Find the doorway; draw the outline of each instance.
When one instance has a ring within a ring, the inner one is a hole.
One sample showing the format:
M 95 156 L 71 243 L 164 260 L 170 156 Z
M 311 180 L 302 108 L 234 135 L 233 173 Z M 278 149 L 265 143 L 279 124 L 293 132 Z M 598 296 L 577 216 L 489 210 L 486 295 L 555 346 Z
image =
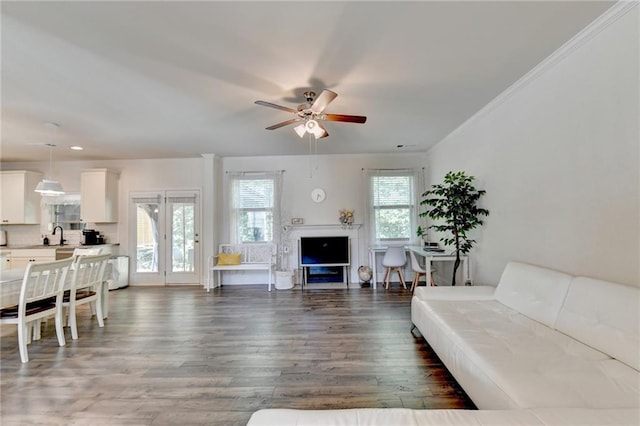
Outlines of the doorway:
M 198 190 L 172 190 L 170 191 L 144 192 L 132 192 L 130 207 L 131 246 L 135 252 L 132 257 L 132 271 L 136 281 L 151 284 L 200 284 L 200 261 L 201 257 L 199 240 L 200 194 Z

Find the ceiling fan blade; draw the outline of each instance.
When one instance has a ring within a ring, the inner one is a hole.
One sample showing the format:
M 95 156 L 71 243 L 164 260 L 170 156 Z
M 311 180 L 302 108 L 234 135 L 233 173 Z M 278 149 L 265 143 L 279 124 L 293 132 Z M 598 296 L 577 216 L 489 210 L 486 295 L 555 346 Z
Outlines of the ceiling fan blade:
M 361 124 L 366 122 L 367 117 L 363 116 L 348 115 L 340 114 L 326 114 L 322 116 L 322 119 L 329 121 L 337 121 L 344 122 L 359 123 Z
M 293 109 L 288 107 L 282 106 L 268 102 L 258 100 L 260 101 L 255 101 L 255 104 L 259 105 L 273 108 L 293 113 L 297 113 L 297 111 Z
M 265 128 L 268 130 L 274 130 L 284 126 L 292 124 L 301 120 L 299 117 L 298 118 L 294 118 L 283 122 L 278 123 L 268 127 Z
M 338 96 L 337 93 L 327 89 L 324 89 L 320 95 L 316 99 L 311 106 L 310 110 L 315 113 L 320 113 Z
M 318 138 L 319 139 L 325 138 L 329 136 L 329 134 L 325 127 L 320 123 L 318 123 L 318 126 L 324 131 L 323 135 Z

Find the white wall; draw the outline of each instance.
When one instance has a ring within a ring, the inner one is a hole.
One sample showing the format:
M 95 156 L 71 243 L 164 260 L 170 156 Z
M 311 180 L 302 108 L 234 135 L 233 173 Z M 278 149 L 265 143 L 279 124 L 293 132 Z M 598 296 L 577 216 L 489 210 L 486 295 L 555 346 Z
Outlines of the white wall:
M 425 160 L 423 152 L 385 155 L 335 155 L 252 157 L 211 157 L 186 159 L 135 160 L 118 160 L 83 162 L 55 162 L 54 177 L 59 180 L 67 193 L 80 192 L 80 172 L 85 169 L 96 168 L 106 168 L 119 172 L 119 225 L 97 224 L 97 230 L 109 229 L 109 242 L 120 243 L 120 254 L 132 254 L 129 244 L 129 195 L 131 191 L 171 189 L 200 189 L 203 195 L 202 203 L 203 261 L 217 248 L 217 244 L 229 241 L 228 230 L 222 225 L 225 171 L 285 170 L 283 181 L 283 210 L 286 217 L 303 217 L 306 225 L 337 225 L 340 208 L 354 209 L 356 223 L 363 224 L 365 208 L 363 168 L 399 168 L 422 167 Z M 4 228 L 8 230 L 10 241 L 19 237 L 31 244 L 39 244 L 40 227 L 36 225 L 11 225 Z M 45 162 L 1 164 L 3 170 L 31 170 L 47 172 L 49 165 Z M 359 259 L 353 259 L 352 280 L 356 281 L 355 268 L 360 264 L 367 263 L 366 239 L 360 237 L 361 248 L 357 251 Z M 328 195 L 323 203 L 313 203 L 310 197 L 311 190 L 316 187 L 323 187 Z M 292 249 L 288 265 L 291 269 L 297 263 Z M 207 274 L 203 267 L 203 280 Z M 265 278 L 259 277 L 259 282 L 263 283 Z M 134 284 L 137 277 L 132 276 Z
M 424 153 L 405 154 L 330 155 L 254 157 L 227 157 L 222 159 L 222 170 L 227 171 L 253 171 L 284 170 L 282 208 L 288 217 L 300 217 L 304 219 L 305 224 L 338 224 L 339 209 L 354 209 L 355 223 L 363 223 L 365 210 L 365 189 L 362 169 L 373 168 L 397 168 L 422 167 L 425 160 Z M 322 187 L 326 193 L 326 200 L 321 203 L 314 203 L 310 197 L 312 188 Z M 224 237 L 229 236 L 223 232 Z
M 232 157 L 222 158 L 220 171 L 222 179 L 226 184 L 225 171 L 263 171 L 284 170 L 282 204 L 283 218 L 303 218 L 305 226 L 332 225 L 339 225 L 339 209 L 354 209 L 354 223 L 364 224 L 366 210 L 365 203 L 366 184 L 362 169 L 383 168 L 416 168 L 423 167 L 425 160 L 424 153 L 407 153 L 403 154 L 331 155 L 252 157 Z M 352 257 L 351 280 L 357 282 L 357 267 L 362 264 L 368 264 L 368 244 L 366 227 L 358 227 L 359 246 L 357 251 L 352 248 Z M 321 203 L 314 203 L 311 198 L 311 190 L 317 187 L 324 188 L 327 198 Z M 297 264 L 295 243 L 291 245 L 292 250 L 287 261 L 290 270 Z M 220 231 L 221 242 L 229 241 L 228 229 L 223 226 Z M 324 235 L 324 231 L 319 231 L 319 235 Z
M 542 265 L 577 275 L 584 275 L 640 286 L 640 229 L 639 136 L 638 9 L 637 5 L 610 25 L 602 25 L 583 43 L 578 43 L 568 55 L 501 99 L 491 104 L 428 152 L 428 181 L 437 184 L 448 170 L 465 170 L 477 178 L 477 187 L 488 191 L 481 204 L 491 211 L 485 225 L 475 234 L 478 244 L 471 254 L 476 284 L 496 284 L 507 261 L 516 260 Z

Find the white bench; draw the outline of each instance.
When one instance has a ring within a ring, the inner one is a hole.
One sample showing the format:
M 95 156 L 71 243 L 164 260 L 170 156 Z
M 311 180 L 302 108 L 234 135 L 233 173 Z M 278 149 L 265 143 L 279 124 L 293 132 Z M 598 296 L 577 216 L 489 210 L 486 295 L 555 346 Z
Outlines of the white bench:
M 240 264 L 232 265 L 218 265 L 218 255 L 210 256 L 208 263 L 208 276 L 206 288 L 209 293 L 211 288 L 216 286 L 214 282 L 214 271 L 217 271 L 217 286 L 222 286 L 222 278 L 221 273 L 224 271 L 234 271 L 247 270 L 251 271 L 262 270 L 268 271 L 268 291 L 271 291 L 273 271 L 276 263 L 276 244 L 270 243 L 247 243 L 245 244 L 220 244 L 218 253 L 233 254 L 240 254 Z

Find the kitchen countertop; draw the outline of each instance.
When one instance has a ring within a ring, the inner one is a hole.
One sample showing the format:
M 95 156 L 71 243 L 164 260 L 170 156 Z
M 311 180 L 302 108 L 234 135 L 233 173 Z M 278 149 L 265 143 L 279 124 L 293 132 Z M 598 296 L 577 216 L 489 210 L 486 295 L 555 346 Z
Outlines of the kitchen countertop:
M 72 250 L 76 248 L 88 248 L 106 246 L 119 246 L 119 243 L 104 243 L 106 244 L 88 245 L 66 244 L 62 246 L 54 244 L 46 245 L 14 245 L 0 246 L 0 250 L 8 250 L 31 249 L 61 249 Z

